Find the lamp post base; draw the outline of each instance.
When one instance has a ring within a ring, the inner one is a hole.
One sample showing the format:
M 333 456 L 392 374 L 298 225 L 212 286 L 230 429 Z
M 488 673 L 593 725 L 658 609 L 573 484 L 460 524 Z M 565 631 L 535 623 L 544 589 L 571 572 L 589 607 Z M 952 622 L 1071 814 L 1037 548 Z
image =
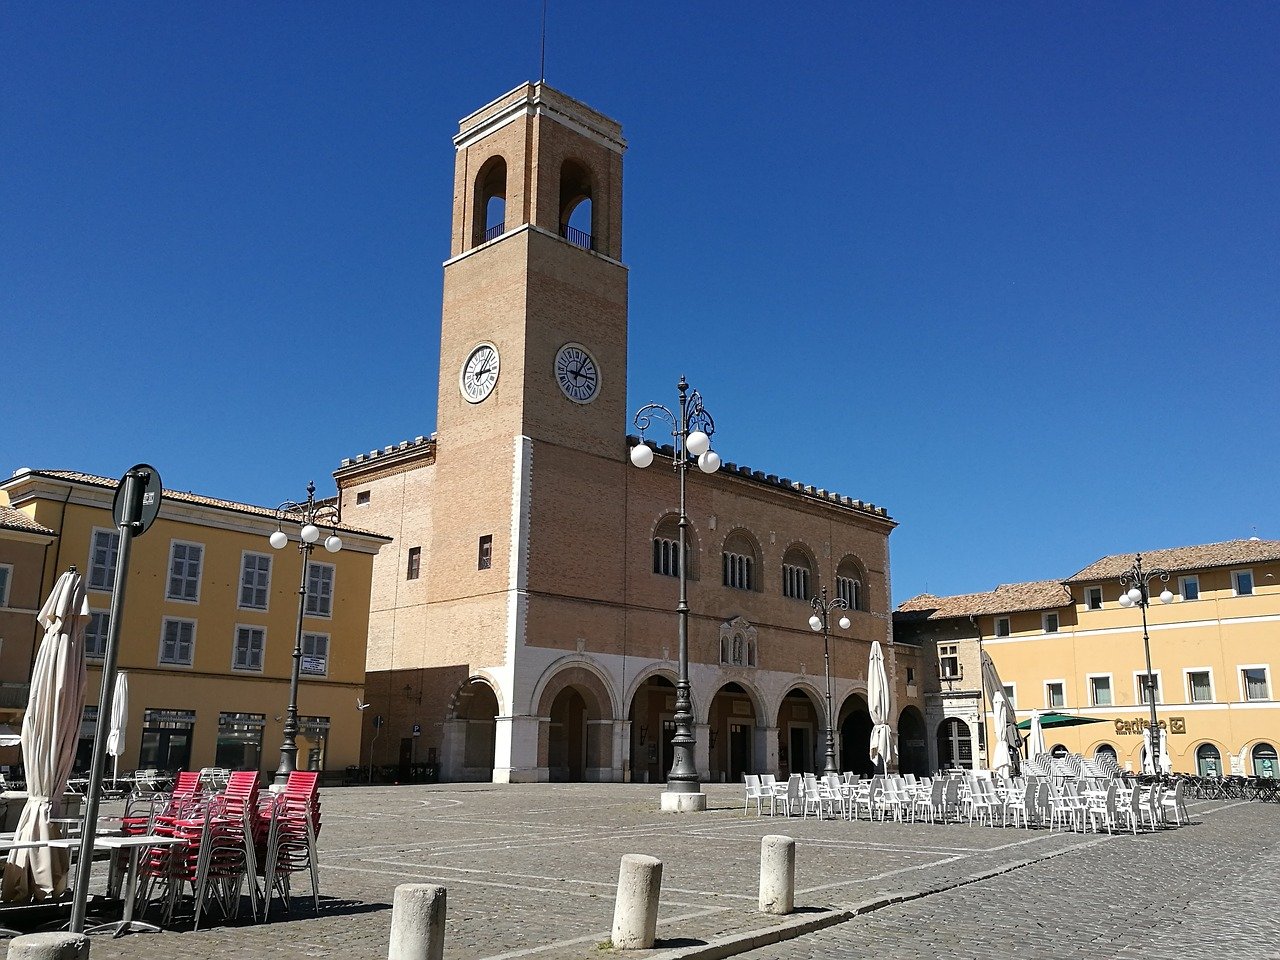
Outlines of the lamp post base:
M 701 812 L 707 810 L 707 795 L 702 792 L 676 792 L 667 790 L 661 793 L 661 811 L 678 813 L 693 812 Z

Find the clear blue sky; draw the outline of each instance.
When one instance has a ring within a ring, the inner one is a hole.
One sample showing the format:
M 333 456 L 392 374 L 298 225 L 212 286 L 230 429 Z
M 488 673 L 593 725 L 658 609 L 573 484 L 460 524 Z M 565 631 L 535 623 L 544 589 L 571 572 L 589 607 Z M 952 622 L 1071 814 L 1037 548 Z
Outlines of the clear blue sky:
M 884 504 L 902 524 L 891 539 L 895 600 L 1069 574 L 1106 553 L 1250 536 L 1277 537 L 1280 245 L 1280 5 L 1269 3 L 918 4 L 626 3 L 551 0 L 546 79 L 622 122 L 627 138 L 624 257 L 631 268 L 630 405 L 671 400 L 681 371 L 706 395 L 724 458 Z M 328 478 L 341 458 L 433 430 L 442 262 L 448 255 L 453 135 L 459 117 L 537 73 L 540 3 L 9 3 L 0 6 L 0 344 L 6 378 L 0 469 L 59 466 L 116 476 L 136 460 L 155 463 L 168 486 L 272 505 Z

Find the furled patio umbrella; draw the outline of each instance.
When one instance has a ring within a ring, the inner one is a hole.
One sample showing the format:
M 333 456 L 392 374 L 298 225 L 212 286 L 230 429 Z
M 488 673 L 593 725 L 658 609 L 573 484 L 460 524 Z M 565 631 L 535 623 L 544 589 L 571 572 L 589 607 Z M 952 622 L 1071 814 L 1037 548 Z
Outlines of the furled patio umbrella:
M 1027 758 L 1038 758 L 1047 751 L 1043 731 L 1042 717 L 1039 711 L 1034 711 L 1031 718 L 1023 723 L 1027 724 L 1029 731 L 1027 747 Z M 1023 729 L 1023 724 L 1018 724 L 1019 729 Z
M 1156 773 L 1152 756 L 1152 747 L 1151 729 L 1148 725 L 1143 731 L 1143 739 L 1142 770 L 1143 774 L 1152 775 Z M 1172 773 L 1172 758 L 1168 751 L 1167 740 L 1167 731 L 1163 728 L 1159 729 L 1160 767 L 1159 772 L 1166 775 Z
M 893 730 L 889 723 L 891 705 L 889 686 L 881 648 L 879 641 L 872 641 L 868 673 L 868 707 L 873 726 L 870 737 L 870 755 L 873 765 L 878 761 L 886 772 L 889 760 L 896 755 Z
M 1017 773 L 1021 738 L 1018 732 L 1015 715 L 1006 695 L 993 661 L 987 652 L 983 651 L 981 656 L 984 685 L 994 713 L 995 748 L 989 765 L 992 770 L 1008 775 Z
M 60 838 L 60 833 L 50 820 L 60 812 L 62 795 L 74 761 L 85 694 L 84 633 L 90 613 L 83 579 L 72 570 L 62 574 L 36 619 L 45 631 L 33 668 L 28 705 L 23 722 L 22 743 L 28 798 L 16 828 L 15 840 L 44 840 Z M 7 901 L 37 901 L 59 896 L 66 889 L 69 860 L 68 850 L 45 848 L 12 850 L 5 865 L 0 897 Z
M 105 746 L 107 752 L 113 759 L 113 787 L 118 783 L 119 759 L 125 748 L 128 711 L 128 685 L 127 674 L 122 671 L 117 674 L 108 735 Z

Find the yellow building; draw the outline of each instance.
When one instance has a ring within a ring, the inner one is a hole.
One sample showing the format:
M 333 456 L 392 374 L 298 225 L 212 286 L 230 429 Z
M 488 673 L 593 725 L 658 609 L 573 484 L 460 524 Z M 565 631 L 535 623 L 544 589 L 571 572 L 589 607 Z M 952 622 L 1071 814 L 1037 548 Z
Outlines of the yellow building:
M 926 718 L 933 733 L 932 760 L 939 765 L 983 766 L 992 731 L 989 704 L 981 693 L 980 653 L 989 652 L 1021 720 L 1038 711 L 1059 711 L 1104 721 L 1045 731 L 1046 746 L 1090 756 L 1111 752 L 1123 768 L 1142 769 L 1145 730 L 1149 725 L 1141 609 L 1120 605 L 1121 575 L 1133 565 L 1134 554 L 1106 556 L 1064 580 L 1003 585 L 990 592 L 951 597 L 917 596 L 900 605 L 895 613 L 896 638 L 921 643 L 926 673 Z M 1275 696 L 1272 654 L 1280 637 L 1280 542 L 1253 539 L 1158 550 L 1142 555 L 1143 568 L 1168 571 L 1151 581 L 1147 614 L 1158 717 L 1175 773 L 1270 775 L 1278 773 L 1276 747 L 1280 742 L 1280 702 Z M 1167 588 L 1173 600 L 1163 604 L 1158 595 Z
M 56 538 L 52 530 L 37 523 L 24 513 L 0 505 L 0 727 L 7 728 L 6 733 L 16 733 L 19 729 L 29 696 L 29 676 L 36 638 L 36 613 L 43 602 L 41 577 L 46 555 Z M 0 746 L 0 773 L 21 762 L 20 748 L 16 746 Z
M 118 666 L 130 676 L 127 746 L 120 770 L 149 767 L 172 770 L 210 766 L 271 771 L 277 767 L 296 633 L 301 566 L 296 523 L 284 524 L 292 542 L 284 550 L 273 550 L 267 540 L 277 527 L 274 510 L 177 491 L 167 491 L 155 524 L 132 544 Z M 358 763 L 362 722 L 356 703 L 363 690 L 371 570 L 375 553 L 389 539 L 340 525 L 341 552 L 312 555 L 299 698 L 298 767 L 336 771 Z M 40 582 L 39 596 L 46 596 L 60 573 L 74 565 L 86 579 L 92 615 L 86 637 L 89 669 L 89 692 L 77 769 L 87 768 L 94 729 L 119 538 L 110 513 L 117 480 L 68 471 L 22 469 L 0 485 L 0 506 L 8 506 L 52 533 L 52 546 L 14 573 L 14 582 Z M 4 680 L 29 679 L 30 655 L 22 673 Z M 20 666 L 5 659 L 6 671 Z

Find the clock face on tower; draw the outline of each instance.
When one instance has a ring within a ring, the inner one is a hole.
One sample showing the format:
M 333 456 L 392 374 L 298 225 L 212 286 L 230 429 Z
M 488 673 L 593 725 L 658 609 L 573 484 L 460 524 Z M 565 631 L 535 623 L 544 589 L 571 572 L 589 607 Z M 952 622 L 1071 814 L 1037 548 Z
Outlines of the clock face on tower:
M 566 343 L 559 351 L 556 358 L 554 369 L 557 382 L 565 396 L 576 403 L 585 404 L 594 400 L 598 393 L 600 384 L 600 375 L 599 368 L 594 358 L 580 343 Z
M 459 383 L 461 393 L 464 399 L 471 403 L 480 403 L 488 397 L 496 384 L 499 373 L 499 355 L 495 345 L 486 342 L 477 345 L 468 356 L 461 369 Z

